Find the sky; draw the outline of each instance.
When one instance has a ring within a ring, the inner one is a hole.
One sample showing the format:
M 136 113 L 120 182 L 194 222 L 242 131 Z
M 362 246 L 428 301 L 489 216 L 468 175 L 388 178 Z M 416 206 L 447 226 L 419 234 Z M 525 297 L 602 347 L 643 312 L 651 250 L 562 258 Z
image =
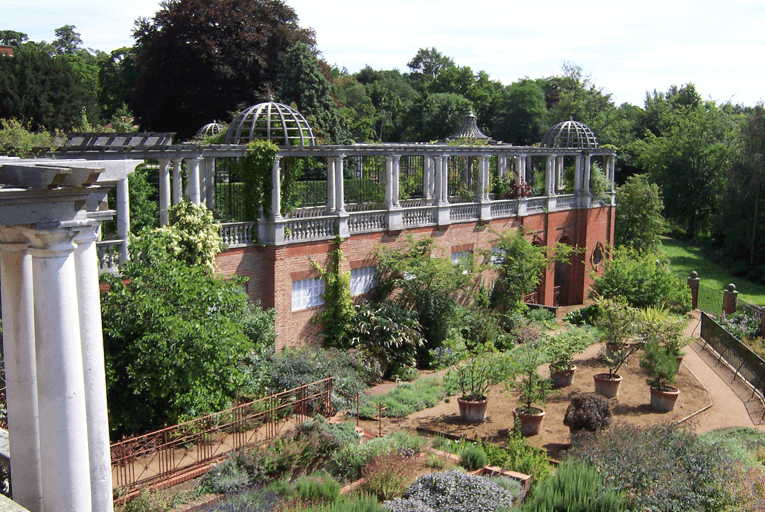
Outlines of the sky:
M 647 91 L 666 91 L 669 86 L 693 83 L 705 99 L 751 105 L 765 99 L 765 1 L 761 0 L 640 0 L 589 0 L 585 3 L 568 0 L 473 0 L 285 0 L 297 12 L 301 26 L 314 28 L 319 50 L 327 62 L 354 73 L 367 65 L 375 69 L 398 69 L 404 72 L 419 48 L 435 48 L 461 66 L 468 66 L 475 72 L 482 70 L 507 85 L 523 77 L 536 78 L 560 74 L 563 62 L 575 63 L 618 104 L 626 102 L 642 106 Z M 54 40 L 54 29 L 66 24 L 75 25 L 86 47 L 106 51 L 134 44 L 131 34 L 136 17 L 151 17 L 159 8 L 159 0 L 0 0 L 0 28 L 26 32 L 32 41 Z

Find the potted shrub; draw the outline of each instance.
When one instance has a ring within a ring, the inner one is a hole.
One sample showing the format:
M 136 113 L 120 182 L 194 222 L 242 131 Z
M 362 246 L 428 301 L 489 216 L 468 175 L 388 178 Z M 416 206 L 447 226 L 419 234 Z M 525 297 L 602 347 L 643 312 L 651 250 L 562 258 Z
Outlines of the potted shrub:
M 577 435 L 583 432 L 597 432 L 606 428 L 611 425 L 612 415 L 609 400 L 602 396 L 595 393 L 587 393 L 573 397 L 566 411 L 563 422 L 565 426 L 569 427 L 571 440 L 572 444 L 576 444 Z
M 648 307 L 638 312 L 637 319 L 638 331 L 644 343 L 657 343 L 663 346 L 666 353 L 676 358 L 679 367 L 684 356 L 682 349 L 690 340 L 684 336 L 684 331 L 687 324 L 685 320 L 677 315 L 667 310 L 656 307 Z
M 636 312 L 622 299 L 601 299 L 597 300 L 600 312 L 595 324 L 602 334 L 604 342 L 604 346 L 599 356 L 608 364 L 608 373 L 594 374 L 595 393 L 610 398 L 618 396 L 619 388 L 622 378 L 618 375 L 618 371 L 631 355 L 641 348 L 641 343 L 631 341 L 635 326 L 635 318 Z
M 514 410 L 514 415 L 520 423 L 521 434 L 526 437 L 536 435 L 542 431 L 545 414 L 544 410 L 533 404 L 544 404 L 552 388 L 552 382 L 538 374 L 538 367 L 548 359 L 542 343 L 536 342 L 530 342 L 519 347 L 511 353 L 513 374 L 513 379 L 507 384 L 508 388 L 518 392 L 520 405 Z
M 593 337 L 590 331 L 586 329 L 572 326 L 568 330 L 547 338 L 545 344 L 549 362 L 550 376 L 552 382 L 555 387 L 566 387 L 573 384 L 576 367 L 573 363 L 573 356 L 587 348 L 593 342 Z
M 660 412 L 668 412 L 673 410 L 680 391 L 670 385 L 674 383 L 678 367 L 675 356 L 667 352 L 666 348 L 655 342 L 648 342 L 645 347 L 645 351 L 641 359 L 640 365 L 648 374 L 647 382 L 650 386 L 651 398 L 651 407 Z
M 508 374 L 506 358 L 503 354 L 489 351 L 484 349 L 453 365 L 446 376 L 448 380 L 455 383 L 461 391 L 461 396 L 457 399 L 461 420 L 471 423 L 476 423 L 484 421 L 488 400 L 489 387 L 495 385 L 504 380 Z

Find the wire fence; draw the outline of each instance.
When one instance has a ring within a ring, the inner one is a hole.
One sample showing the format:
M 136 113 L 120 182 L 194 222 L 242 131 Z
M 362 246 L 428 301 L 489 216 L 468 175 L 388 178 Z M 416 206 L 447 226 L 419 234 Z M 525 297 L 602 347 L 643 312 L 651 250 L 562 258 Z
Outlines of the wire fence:
M 723 309 L 723 291 L 710 288 L 699 285 L 698 290 L 698 296 L 697 309 L 713 316 L 721 316 Z

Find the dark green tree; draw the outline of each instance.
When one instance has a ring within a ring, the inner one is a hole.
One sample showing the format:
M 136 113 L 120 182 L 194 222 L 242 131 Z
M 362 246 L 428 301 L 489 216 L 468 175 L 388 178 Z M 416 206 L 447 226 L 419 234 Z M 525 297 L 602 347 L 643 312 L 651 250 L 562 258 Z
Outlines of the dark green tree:
M 518 145 L 531 145 L 540 141 L 549 127 L 547 123 L 547 113 L 543 89 L 535 82 L 527 78 L 511 85 L 494 97 L 492 115 L 489 121 L 492 127 L 491 133 L 495 139 Z
M 137 20 L 135 30 L 137 66 L 139 70 L 131 108 L 143 130 L 174 131 L 181 137 L 191 137 L 198 128 L 214 119 L 226 119 L 231 112 L 267 99 L 270 93 L 280 90 L 278 81 L 288 49 L 298 41 L 314 46 L 313 31 L 299 27 L 297 13 L 281 0 L 165 0 L 152 19 L 141 18 Z
M 24 33 L 11 30 L 0 30 L 0 44 L 11 46 L 17 46 L 27 41 L 28 41 L 28 35 Z
M 349 134 L 344 125 L 337 106 L 330 94 L 330 83 L 322 73 L 317 60 L 308 46 L 301 42 L 297 42 L 288 51 L 285 59 L 283 71 L 281 78 L 282 87 L 280 93 L 280 97 L 283 102 L 288 104 L 293 103 L 297 105 L 297 109 L 306 117 L 320 136 L 330 143 L 344 143 L 349 141 Z
M 411 81 L 397 70 L 383 71 L 378 71 L 367 66 L 356 75 L 357 80 L 365 86 L 375 109 L 375 114 L 373 128 L 375 132 L 375 139 L 379 141 L 394 142 L 411 141 L 416 131 L 413 127 L 414 121 L 410 114 L 414 104 L 421 97 L 412 85 Z
M 130 47 L 123 47 L 112 51 L 109 55 L 100 61 L 98 76 L 100 85 L 99 101 L 104 119 L 111 119 L 119 109 L 125 109 L 129 106 L 139 71 L 137 64 L 134 48 Z
M 65 25 L 54 30 L 57 38 L 51 44 L 57 54 L 74 54 L 78 53 L 83 43 L 79 33 L 75 31 L 76 26 L 70 25 Z
M 376 111 L 364 85 L 358 82 L 355 78 L 348 76 L 340 76 L 333 79 L 331 92 L 342 105 L 340 112 L 344 123 L 350 131 L 350 138 L 356 142 L 370 142 L 375 140 L 374 124 Z
M 440 140 L 454 134 L 460 127 L 466 114 L 473 109 L 473 104 L 466 98 L 456 93 L 434 93 L 424 98 L 419 118 L 420 122 L 420 128 L 415 140 L 421 141 Z
M 455 66 L 454 61 L 450 58 L 442 54 L 435 48 L 426 49 L 420 48 L 415 56 L 407 65 L 411 69 L 410 77 L 413 83 L 420 91 L 424 91 L 430 83 L 439 76 L 441 72 L 449 69 Z

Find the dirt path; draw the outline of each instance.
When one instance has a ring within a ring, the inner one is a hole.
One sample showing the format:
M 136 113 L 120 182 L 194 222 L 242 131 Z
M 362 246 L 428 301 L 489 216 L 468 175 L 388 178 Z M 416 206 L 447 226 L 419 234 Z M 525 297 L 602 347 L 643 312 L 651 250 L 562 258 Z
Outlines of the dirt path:
M 674 385 L 682 391 L 674 411 L 664 414 L 654 412 L 649 405 L 650 397 L 643 370 L 639 368 L 638 357 L 633 357 L 619 372 L 624 377 L 619 396 L 611 400 L 615 424 L 624 423 L 647 425 L 665 422 L 683 422 L 698 433 L 730 426 L 747 426 L 765 430 L 765 424 L 761 425 L 764 411 L 759 399 L 751 399 L 751 390 L 733 379 L 733 372 L 706 351 L 701 350 L 703 343 L 698 338 L 699 313 L 695 313 L 685 333 L 697 340 L 685 349 L 686 355 Z M 383 419 L 383 434 L 395 430 L 413 430 L 422 427 L 474 438 L 485 438 L 501 443 L 513 425 L 513 410 L 517 404 L 515 393 L 506 391 L 503 386 L 496 386 L 491 391 L 486 421 L 477 425 L 463 424 L 458 417 L 456 397 L 447 398 L 434 407 L 401 419 Z M 559 390 L 549 397 L 545 409 L 547 413 L 542 434 L 526 439 L 530 445 L 546 448 L 554 457 L 569 446 L 569 429 L 561 423 L 571 397 L 577 394 L 594 391 L 592 375 L 606 370 L 604 364 L 596 359 L 601 345 L 594 345 L 574 359 L 579 368 L 573 386 Z M 362 426 L 372 432 L 378 432 L 378 423 L 374 421 L 362 422 Z M 391 387 L 384 384 L 382 388 L 372 388 L 371 393 L 376 394 Z M 546 368 L 540 368 L 541 373 L 546 375 Z

